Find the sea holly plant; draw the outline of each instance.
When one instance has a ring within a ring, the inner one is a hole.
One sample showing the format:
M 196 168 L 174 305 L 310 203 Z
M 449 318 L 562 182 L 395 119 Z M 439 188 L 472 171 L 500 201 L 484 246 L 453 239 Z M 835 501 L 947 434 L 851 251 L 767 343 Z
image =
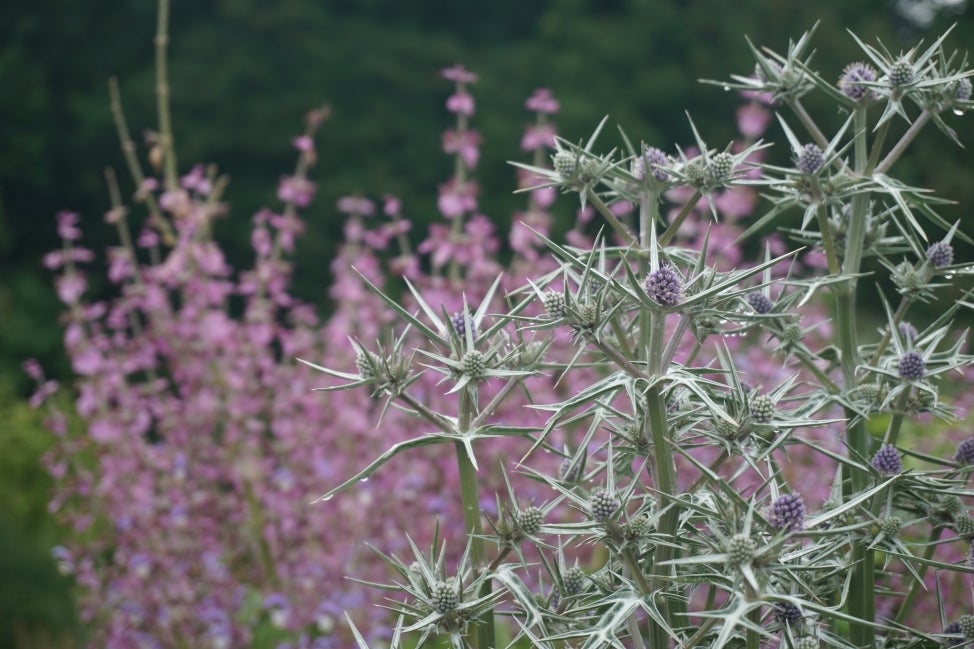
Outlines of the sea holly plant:
M 314 199 L 315 133 L 330 115 L 326 107 L 309 113 L 306 131 L 293 138 L 298 164 L 276 187 L 280 205 L 258 212 L 251 221 L 252 267 L 231 268 L 214 236 L 213 220 L 227 215 L 226 182 L 211 165 L 178 171 L 165 76 L 167 0 L 159 1 L 159 123 L 144 151 L 130 136 L 117 83 L 110 84 L 113 111 L 132 184 L 106 173 L 111 203 L 105 218 L 118 232 L 120 246 L 107 251 L 108 298 L 92 300 L 83 269 L 97 254 L 84 247 L 78 214 L 57 215 L 63 248 L 44 257 L 65 307 L 65 343 L 76 377 L 75 419 L 51 409 L 57 443 L 46 462 L 56 484 L 50 507 L 71 532 L 54 556 L 63 573 L 75 575 L 91 646 L 316 649 L 336 647 L 663 646 L 952 646 L 972 640 L 970 476 L 974 443 L 964 426 L 974 391 L 951 392 L 948 377 L 974 378 L 954 317 L 974 304 L 968 293 L 942 307 L 971 274 L 953 244 L 968 239 L 942 200 L 891 175 L 901 154 L 930 121 L 950 137 L 948 121 L 971 106 L 965 61 L 940 51 L 943 41 L 894 56 L 878 45 L 828 80 L 810 66 L 810 34 L 781 54 L 755 48 L 756 73 L 732 81 L 747 99 L 737 115 L 741 141 L 712 147 L 696 124 L 688 146 L 638 142 L 620 130 L 618 146 L 605 146 L 607 119 L 586 139 L 556 138 L 556 97 L 540 88 L 525 103 L 535 117 L 520 143 L 531 162 L 515 167 L 526 200 L 508 232 L 506 259 L 498 232 L 478 207 L 475 75 L 458 65 L 442 72 L 454 87 L 445 104 L 456 120 L 441 142 L 455 164 L 436 201 L 442 220 L 417 233 L 398 198 L 344 197 L 334 206 L 345 218 L 345 239 L 332 264 L 334 309 L 325 320 L 289 293 L 292 254 L 304 225 L 299 215 Z M 828 137 L 801 104 L 811 91 L 831 97 L 849 116 Z M 787 140 L 777 165 L 765 159 L 774 149 L 758 139 L 775 117 Z M 35 362 L 26 364 L 40 403 L 57 390 Z M 581 208 L 567 233 L 556 233 L 554 211 L 564 203 Z M 942 418 L 951 448 L 915 433 Z M 887 144 L 890 123 L 912 120 L 901 139 Z M 861 309 L 873 287 L 878 319 Z
M 944 376 L 972 376 L 965 336 L 952 327 L 957 312 L 972 305 L 969 288 L 931 320 L 915 306 L 948 300 L 974 267 L 955 259 L 953 241 L 971 241 L 942 211 L 946 203 L 890 174 L 910 144 L 929 122 L 956 142 L 947 120 L 970 109 L 971 70 L 939 40 L 897 55 L 857 40 L 866 59 L 829 76 L 812 68 L 811 31 L 780 53 L 754 47 L 755 73 L 719 84 L 751 94 L 776 113 L 791 164 L 764 163 L 768 142 L 753 141 L 712 148 L 693 124 L 694 146 L 671 155 L 621 134 L 621 146 L 599 153 L 606 120 L 578 144 L 557 137 L 551 163 L 516 164 L 531 180 L 524 190 L 572 193 L 608 225 L 592 240 L 559 243 L 547 233 L 535 233 L 557 265 L 518 284 L 496 280 L 474 311 L 466 304 L 452 317 L 410 284 L 405 302 L 369 285 L 395 315 L 388 325 L 401 342 L 394 360 L 356 340 L 358 372 L 305 363 L 345 382 L 327 389 L 370 388 L 389 405 L 429 425 L 420 437 L 398 445 L 321 498 L 345 491 L 399 453 L 430 444 L 453 444 L 467 543 L 455 566 L 445 566 L 441 548 L 384 556 L 397 574 L 390 605 L 401 614 L 399 630 L 420 632 L 419 645 L 440 634 L 454 647 L 496 647 L 503 638 L 537 647 L 759 647 L 765 644 L 796 647 L 951 646 L 974 641 L 971 498 L 969 441 L 949 459 L 923 452 L 905 433 L 911 421 L 967 417 L 965 396 L 951 394 Z M 794 246 L 730 268 L 714 263 L 713 240 L 721 233 L 722 198 L 738 188 L 759 190 L 769 204 L 738 240 L 777 226 Z M 510 481 L 485 528 L 480 490 L 490 440 L 502 436 L 523 438 L 528 447 L 514 468 L 549 491 L 546 503 L 525 505 Z M 382 369 L 412 358 L 404 378 L 432 372 L 456 406 L 437 413 Z M 522 387 L 547 421 L 537 428 L 503 421 L 498 406 Z M 531 397 L 530 381 L 540 376 L 562 383 L 583 370 L 588 378 L 563 399 L 547 403 Z M 832 134 L 802 104 L 810 92 L 830 97 L 847 116 Z M 754 350 L 774 357 L 778 370 L 764 373 L 748 359 Z M 538 469 L 532 463 L 551 454 L 564 459 L 557 474 Z M 809 322 L 819 302 L 829 309 L 831 321 Z M 900 139 L 888 141 L 895 120 L 908 123 Z M 878 327 L 863 303 L 882 304 Z M 795 467 L 809 458 L 818 475 L 803 475 Z M 692 221 L 701 236 L 690 242 L 682 231 Z M 567 558 L 586 546 L 599 548 L 591 557 Z

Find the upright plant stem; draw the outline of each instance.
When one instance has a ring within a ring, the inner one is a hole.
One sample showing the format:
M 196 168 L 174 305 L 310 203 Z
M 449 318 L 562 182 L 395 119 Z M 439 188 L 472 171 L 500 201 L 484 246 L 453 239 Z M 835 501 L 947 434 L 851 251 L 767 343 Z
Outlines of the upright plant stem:
M 157 31 L 154 39 L 157 106 L 159 125 L 159 144 L 162 148 L 164 156 L 165 186 L 169 190 L 175 190 L 178 186 L 178 174 L 170 107 L 170 88 L 168 78 L 167 50 L 169 41 L 168 31 L 169 17 L 169 0 L 157 0 Z
M 471 545 L 470 557 L 476 574 L 488 567 L 481 520 L 481 510 L 479 500 L 479 490 L 476 471 L 462 443 L 456 441 L 455 446 L 460 481 L 461 499 L 466 535 Z M 484 615 L 483 623 L 477 627 L 476 649 L 492 649 L 494 645 L 494 624 L 492 611 L 487 611 Z M 473 418 L 473 403 L 465 388 L 458 393 L 458 429 L 465 432 L 469 427 Z M 490 580 L 486 580 L 479 596 L 487 595 L 491 589 Z
M 858 332 L 856 320 L 856 275 L 860 272 L 868 204 L 868 194 L 860 193 L 853 196 L 842 270 L 845 281 L 837 291 L 836 312 L 844 391 L 851 391 L 856 385 L 856 369 L 860 363 Z M 874 617 L 874 553 L 858 542 L 853 549 L 854 573 L 850 588 L 849 611 L 855 617 L 866 622 L 872 622 Z M 846 428 L 847 442 L 852 451 L 860 457 L 869 457 L 869 442 L 864 419 L 847 408 L 845 415 L 849 423 Z M 863 173 L 868 166 L 867 129 L 865 109 L 857 109 L 854 118 L 855 137 L 854 146 L 856 173 Z M 858 646 L 874 646 L 874 628 L 868 624 L 850 623 L 850 639 Z M 850 491 L 847 495 L 862 493 L 868 487 L 869 473 L 865 468 L 852 467 Z

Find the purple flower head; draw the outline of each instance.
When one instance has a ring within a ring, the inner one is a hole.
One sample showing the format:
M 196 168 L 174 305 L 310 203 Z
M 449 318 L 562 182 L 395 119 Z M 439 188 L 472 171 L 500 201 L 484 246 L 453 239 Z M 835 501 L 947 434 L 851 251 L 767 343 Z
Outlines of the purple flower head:
M 769 298 L 759 291 L 755 291 L 748 294 L 745 299 L 756 314 L 767 314 L 772 310 L 773 304 Z
M 776 621 L 782 624 L 795 625 L 802 621 L 802 612 L 798 606 L 790 602 L 777 602 L 774 606 L 774 617 Z
M 946 241 L 939 241 L 930 245 L 926 253 L 926 257 L 933 266 L 937 268 L 943 268 L 951 265 L 953 261 L 953 249 L 950 243 Z
M 918 333 L 916 328 L 909 322 L 903 321 L 898 324 L 898 329 L 902 337 L 907 340 L 911 341 L 915 339 Z
M 961 101 L 967 101 L 971 98 L 972 90 L 972 83 L 969 78 L 965 77 L 957 82 L 955 94 L 956 98 Z
M 670 163 L 669 157 L 661 150 L 655 147 L 651 147 L 646 149 L 643 156 L 636 158 L 633 162 L 633 174 L 641 180 L 645 178 L 647 168 L 657 181 L 662 182 L 667 181 L 670 177 L 669 173 L 664 170 Z
M 781 496 L 773 501 L 766 514 L 767 521 L 774 527 L 786 531 L 794 531 L 802 529 L 804 522 L 805 510 L 803 501 L 800 495 L 796 493 L 789 493 Z
M 472 313 L 468 311 L 467 313 L 459 312 L 455 312 L 451 318 L 451 323 L 454 330 L 461 339 L 465 340 L 468 322 L 471 328 L 471 334 L 473 338 L 476 338 L 478 334 L 476 325 L 474 322 Z
M 654 301 L 662 306 L 674 306 L 681 301 L 681 279 L 673 269 L 668 266 L 663 266 L 649 273 L 643 283 L 643 287 L 647 295 Z
M 909 380 L 919 380 L 923 378 L 925 374 L 925 362 L 922 356 L 917 352 L 911 350 L 902 355 L 899 360 L 899 375 L 903 378 Z
M 954 460 L 959 463 L 965 465 L 969 465 L 974 464 L 974 437 L 969 437 L 961 442 L 957 447 L 954 457 Z
M 863 84 L 863 82 L 870 83 L 876 81 L 878 75 L 874 67 L 862 62 L 857 62 L 849 64 L 845 67 L 839 81 L 838 86 L 843 93 L 850 98 L 856 101 L 862 101 L 871 99 L 876 95 L 869 86 Z
M 894 446 L 888 444 L 883 446 L 876 452 L 870 464 L 879 472 L 888 475 L 895 475 L 902 472 L 902 461 L 900 455 Z
M 795 156 L 794 161 L 797 169 L 805 174 L 812 174 L 819 170 L 823 165 L 825 160 L 823 151 L 819 146 L 813 143 L 805 144 Z

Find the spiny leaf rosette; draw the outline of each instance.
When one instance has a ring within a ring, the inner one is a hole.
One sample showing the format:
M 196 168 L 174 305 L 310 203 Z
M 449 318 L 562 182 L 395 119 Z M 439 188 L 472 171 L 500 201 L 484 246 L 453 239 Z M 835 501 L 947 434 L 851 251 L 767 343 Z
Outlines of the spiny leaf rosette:
M 744 92 L 738 141 L 717 149 L 704 139 L 716 127 L 690 122 L 691 140 L 666 152 L 602 121 L 587 138 L 560 139 L 552 121 L 559 102 L 541 88 L 526 103 L 534 118 L 522 141 L 529 163 L 517 163 L 525 204 L 506 237 L 510 255 L 499 257 L 500 235 L 478 206 L 475 75 L 458 65 L 444 70 L 453 122 L 443 139 L 454 174 L 434 190 L 441 219 L 411 241 L 400 201 L 388 197 L 380 208 L 360 195 L 339 200 L 349 238 L 332 262 L 334 311 L 322 319 L 288 292 L 300 212 L 313 198 L 314 131 L 325 118 L 319 110 L 295 141 L 300 164 L 278 187 L 281 205 L 252 219 L 253 268 L 233 269 L 212 237 L 223 184 L 203 167 L 179 175 L 168 129 L 159 133 L 161 164 L 111 196 L 125 251 L 111 254 L 108 277 L 119 289 L 104 304 L 88 301 L 82 266 L 95 255 L 82 247 L 78 215 L 58 216 L 63 247 L 45 258 L 65 307 L 65 343 L 77 377 L 77 419 L 51 414 L 57 443 L 48 464 L 57 484 L 52 506 L 72 533 L 54 559 L 77 579 L 94 646 L 119 649 L 155 643 L 205 647 L 247 646 L 265 637 L 290 647 L 532 646 L 756 647 L 769 643 L 802 647 L 926 646 L 942 619 L 955 621 L 958 638 L 974 640 L 967 570 L 971 556 L 974 447 L 969 439 L 971 357 L 954 319 L 972 307 L 956 282 L 974 271 L 960 256 L 962 209 L 900 179 L 900 161 L 918 136 L 956 141 L 955 113 L 968 109 L 966 58 L 942 51 L 943 38 L 899 54 L 856 39 L 864 60 L 843 70 L 817 71 L 809 33 L 779 52 L 754 46 L 756 69 L 716 84 Z M 773 112 L 794 164 L 772 165 L 762 138 Z M 41 402 L 55 390 L 36 364 L 27 365 Z M 578 215 L 564 236 L 552 226 L 568 212 Z

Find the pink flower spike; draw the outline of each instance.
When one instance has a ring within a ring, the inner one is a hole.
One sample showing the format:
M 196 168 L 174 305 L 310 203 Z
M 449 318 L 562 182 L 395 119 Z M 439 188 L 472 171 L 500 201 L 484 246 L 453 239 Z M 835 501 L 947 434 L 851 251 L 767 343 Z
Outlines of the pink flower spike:
M 81 238 L 81 232 L 77 225 L 80 219 L 79 215 L 76 212 L 66 211 L 57 212 L 56 216 L 58 224 L 57 228 L 59 236 L 65 240 L 76 240 Z
M 469 117 L 473 115 L 475 111 L 475 102 L 472 95 L 464 91 L 459 91 L 448 98 L 446 104 L 447 109 L 451 112 L 461 114 Z
M 525 151 L 533 151 L 540 148 L 554 148 L 555 144 L 554 138 L 556 130 L 553 124 L 545 124 L 543 125 L 531 125 L 527 126 L 521 141 L 521 148 Z
M 461 65 L 457 64 L 455 66 L 441 70 L 441 76 L 446 79 L 459 83 L 473 83 L 477 81 L 477 75 L 468 71 Z
M 768 110 L 756 102 L 751 102 L 741 107 L 737 112 L 737 124 L 741 134 L 750 139 L 755 139 L 764 133 L 767 128 L 772 116 Z
M 475 131 L 465 131 L 459 132 L 451 129 L 446 131 L 443 136 L 443 152 L 459 154 L 468 169 L 475 168 L 479 159 L 479 155 L 480 135 Z
M 308 153 L 314 149 L 313 139 L 309 136 L 303 135 L 292 139 L 292 145 L 298 150 L 304 153 Z
M 56 282 L 56 288 L 58 296 L 65 304 L 70 305 L 76 304 L 86 289 L 86 282 L 83 276 L 79 273 L 61 276 Z
M 386 195 L 383 200 L 384 200 L 383 211 L 386 216 L 393 217 L 401 213 L 401 202 L 398 197 L 391 195 Z
M 44 376 L 42 368 L 39 362 L 35 359 L 31 358 L 23 362 L 22 367 L 25 373 L 32 379 L 39 382 L 43 380 Z
M 375 205 L 371 200 L 360 196 L 348 196 L 338 199 L 336 206 L 339 211 L 346 214 L 370 217 L 374 215 L 376 210 Z
M 549 114 L 553 114 L 558 112 L 560 108 L 559 102 L 553 96 L 549 88 L 537 88 L 534 92 L 526 101 L 525 105 L 527 109 L 541 113 Z
M 300 207 L 305 207 L 311 202 L 316 190 L 316 184 L 304 178 L 300 177 L 283 177 L 280 182 L 278 189 L 278 198 L 284 202 L 291 202 Z

